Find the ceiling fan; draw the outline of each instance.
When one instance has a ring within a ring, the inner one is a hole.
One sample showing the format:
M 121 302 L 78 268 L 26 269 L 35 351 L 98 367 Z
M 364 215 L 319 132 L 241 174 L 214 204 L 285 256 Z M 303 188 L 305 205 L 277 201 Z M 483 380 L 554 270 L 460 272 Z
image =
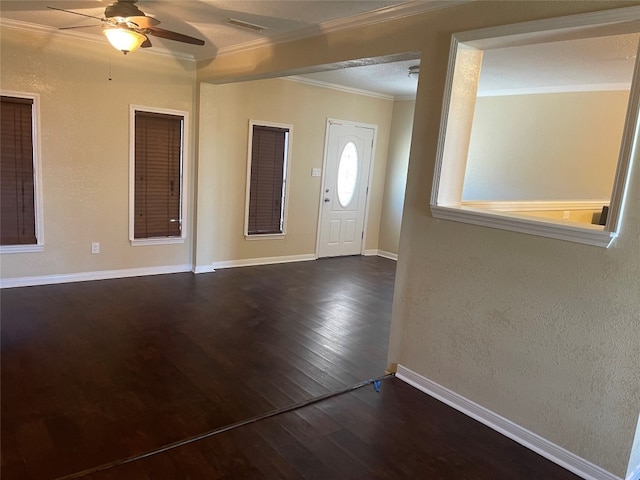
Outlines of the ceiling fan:
M 107 6 L 102 18 L 73 11 L 50 6 L 47 8 L 102 21 L 103 31 L 112 46 L 126 54 L 135 50 L 140 47 L 147 48 L 153 46 L 147 35 L 155 36 L 175 41 L 202 46 L 205 42 L 200 39 L 157 27 L 160 21 L 153 17 L 148 16 L 135 5 L 138 0 L 118 0 Z M 74 27 L 63 27 L 60 29 L 84 28 L 93 26 L 90 25 Z

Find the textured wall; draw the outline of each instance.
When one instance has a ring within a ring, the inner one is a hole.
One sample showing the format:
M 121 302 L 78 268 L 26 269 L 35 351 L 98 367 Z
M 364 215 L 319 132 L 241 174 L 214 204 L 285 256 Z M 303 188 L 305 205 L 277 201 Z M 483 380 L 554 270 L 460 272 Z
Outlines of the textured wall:
M 377 249 L 391 119 L 393 104 L 391 100 L 356 94 L 280 79 L 272 79 L 219 85 L 202 84 L 200 88 L 199 193 L 198 226 L 209 234 L 208 239 L 202 232 L 198 232 L 197 265 L 204 267 L 214 262 L 229 261 L 255 258 L 315 254 L 321 182 L 323 178 L 310 176 L 312 168 L 322 168 L 327 117 L 332 118 L 377 125 L 378 129 L 366 234 L 366 249 Z M 284 239 L 245 240 L 244 229 L 248 127 L 249 119 L 293 125 L 287 220 L 287 233 Z
M 624 476 L 639 407 L 640 389 L 639 373 L 640 261 L 640 178 L 637 162 L 633 170 L 621 235 L 611 248 L 606 249 L 436 219 L 429 214 L 429 196 L 435 160 L 448 49 L 446 39 L 435 40 L 423 49 L 423 65 L 416 107 L 414 132 L 421 132 L 420 141 L 414 141 L 411 154 L 401 238 L 389 356 L 390 363 L 397 362 L 618 475 Z M 478 17 L 506 23 L 504 7 L 513 14 L 549 13 L 547 5 L 527 1 L 528 5 L 501 4 L 500 9 L 485 5 L 461 7 L 460 12 L 477 9 Z M 438 26 L 451 32 L 464 29 L 453 15 Z M 559 2 L 570 8 L 585 4 Z
M 379 249 L 385 252 L 397 254 L 398 250 L 405 190 L 413 124 L 413 117 L 415 105 L 415 100 L 398 100 L 394 102 L 389 145 L 382 212 L 380 224 Z
M 152 107 L 176 109 L 191 112 L 195 87 L 195 64 L 178 61 L 140 51 L 125 57 L 106 44 L 98 44 L 3 27 L 1 42 L 1 89 L 40 93 L 45 246 L 41 253 L 2 255 L 2 277 L 7 278 L 176 265 L 191 264 L 191 234 L 185 244 L 143 247 L 132 247 L 129 242 L 129 104 L 135 104 Z M 101 242 L 101 254 L 91 255 L 91 242 Z

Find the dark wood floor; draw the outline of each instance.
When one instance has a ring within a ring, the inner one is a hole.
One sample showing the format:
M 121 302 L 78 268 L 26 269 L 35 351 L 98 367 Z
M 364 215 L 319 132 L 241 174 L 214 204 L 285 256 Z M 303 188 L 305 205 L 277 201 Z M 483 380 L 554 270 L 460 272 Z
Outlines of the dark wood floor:
M 182 274 L 2 290 L 1 294 L 2 340 L 2 480 L 56 479 L 85 471 L 84 479 L 198 479 L 275 478 L 576 479 L 572 474 L 394 378 L 383 381 L 379 394 L 370 386 L 123 465 L 90 473 L 97 467 L 137 456 L 209 431 L 344 388 L 382 374 L 385 369 L 395 263 L 378 257 L 350 257 L 292 264 L 231 269 L 203 275 Z

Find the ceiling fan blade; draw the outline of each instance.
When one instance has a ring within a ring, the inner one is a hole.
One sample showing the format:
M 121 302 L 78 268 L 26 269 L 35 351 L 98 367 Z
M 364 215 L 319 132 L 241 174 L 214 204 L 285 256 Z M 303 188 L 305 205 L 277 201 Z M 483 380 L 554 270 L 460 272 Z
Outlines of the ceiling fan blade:
M 82 16 L 89 18 L 95 19 L 101 22 L 105 20 L 102 18 L 77 12 L 72 11 L 49 6 L 46 7 L 49 9 L 55 10 L 63 12 L 77 15 Z
M 100 27 L 100 25 L 82 25 L 80 26 L 61 27 L 58 28 L 58 30 L 69 30 L 73 29 L 90 28 Z
M 149 38 L 147 36 L 146 39 L 141 45 L 141 48 L 147 48 L 152 47 L 152 44 Z
M 160 23 L 160 21 L 153 17 L 145 16 L 132 16 L 125 19 L 127 23 L 131 23 L 135 25 L 139 28 L 145 29 L 153 27 Z
M 175 32 L 163 29 L 156 27 L 151 27 L 146 29 L 145 33 L 159 37 L 180 42 L 201 46 L 205 44 L 203 40 Z

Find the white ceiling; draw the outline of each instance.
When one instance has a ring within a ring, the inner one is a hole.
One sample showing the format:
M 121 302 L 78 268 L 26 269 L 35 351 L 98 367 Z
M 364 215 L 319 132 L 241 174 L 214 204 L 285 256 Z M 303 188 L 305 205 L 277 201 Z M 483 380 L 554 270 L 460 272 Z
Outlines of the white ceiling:
M 197 60 L 212 58 L 218 54 L 239 48 L 246 48 L 261 42 L 275 42 L 292 36 L 313 35 L 339 25 L 345 19 L 365 22 L 377 16 L 394 16 L 400 10 L 422 11 L 437 7 L 442 1 L 432 0 L 217 0 L 139 0 L 135 5 L 147 15 L 154 17 L 161 22 L 159 27 L 205 40 L 205 46 L 195 46 L 151 36 L 151 40 L 156 50 L 193 58 Z M 101 18 L 105 9 L 113 0 L 3 0 L 0 3 L 0 15 L 2 19 L 54 29 L 87 25 L 92 27 L 59 32 L 70 35 L 80 35 L 86 38 L 105 42 L 99 21 L 46 8 L 49 6 Z M 266 27 L 261 33 L 230 25 L 225 22 L 231 18 Z
M 418 74 L 409 75 L 409 68 L 420 65 L 419 53 L 412 54 L 410 53 L 403 56 L 409 58 L 396 61 L 392 58 L 387 57 L 367 60 L 376 60 L 369 64 L 305 74 L 301 76 L 310 83 L 315 82 L 358 91 L 358 90 L 396 98 L 414 98 L 416 93 L 418 80 Z
M 578 91 L 598 89 L 629 89 L 631 81 L 640 34 L 632 33 L 560 41 L 486 50 L 483 55 L 482 71 L 479 84 L 479 94 L 484 95 L 507 93 L 533 93 L 539 91 Z
M 179 0 L 139 0 L 136 5 L 147 14 L 161 21 L 159 27 L 206 40 L 202 47 L 151 37 L 154 52 L 199 60 L 230 52 L 361 24 L 372 23 L 382 19 L 441 8 L 469 0 Z M 640 34 L 630 34 L 485 50 L 480 86 L 480 94 L 503 93 L 519 93 L 567 88 L 588 89 L 596 85 L 629 85 Z M 417 77 L 408 75 L 408 67 L 419 64 L 419 51 L 383 58 L 355 60 L 344 64 L 320 66 L 295 78 L 309 82 L 328 84 L 400 98 L 415 96 Z M 101 32 L 100 21 L 50 9 L 46 6 L 66 9 L 100 18 L 112 0 L 0 0 L 0 21 L 21 28 L 32 28 L 102 43 L 110 48 Z M 267 27 L 263 32 L 255 32 L 225 24 L 229 17 Z M 66 30 L 58 28 L 93 24 L 94 27 Z

